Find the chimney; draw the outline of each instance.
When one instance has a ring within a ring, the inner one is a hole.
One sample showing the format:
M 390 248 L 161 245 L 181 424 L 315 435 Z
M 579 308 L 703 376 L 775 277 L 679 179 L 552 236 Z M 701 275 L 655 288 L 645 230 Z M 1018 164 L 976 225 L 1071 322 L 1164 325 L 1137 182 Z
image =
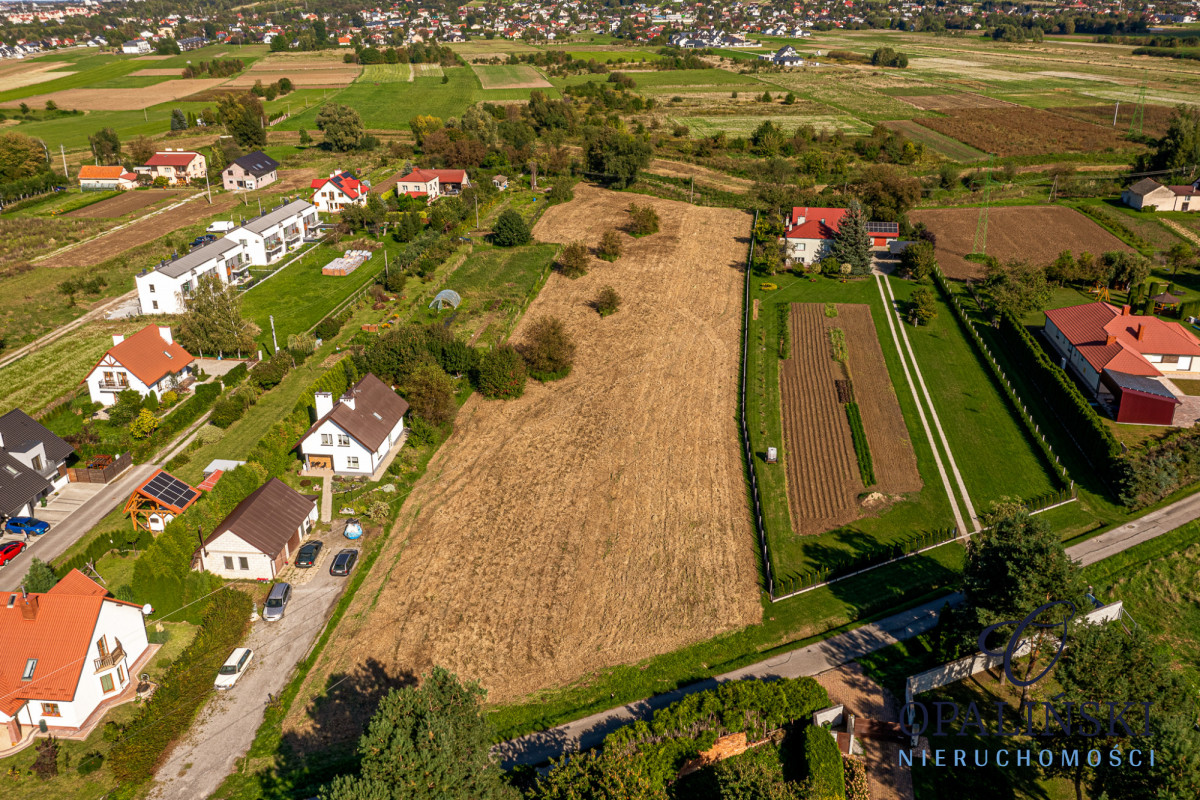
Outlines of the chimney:
M 1145 325 L 1141 323 L 1139 323 L 1137 330 L 1136 338 L 1140 341 L 1144 339 Z
M 112 337 L 114 346 L 121 344 L 125 339 L 124 335 L 114 334 Z
M 1106 346 L 1111 346 L 1116 342 L 1116 338 L 1113 334 L 1108 334 L 1106 341 Z
M 158 329 L 160 336 L 167 345 L 173 344 L 173 337 L 171 327 L 167 326 L 159 326 Z
M 317 392 L 314 394 L 315 410 L 318 419 L 322 418 L 331 412 L 333 405 L 332 392 Z
M 356 409 L 355 408 L 355 398 L 352 392 L 348 392 L 340 398 L 340 402 L 344 404 L 352 410 Z
M 1130 315 L 1131 309 L 1130 305 L 1127 304 L 1122 306 L 1122 316 L 1126 316 Z
M 22 588 L 21 609 L 22 619 L 31 621 L 36 619 L 38 611 L 38 600 L 37 596 L 31 596 Z

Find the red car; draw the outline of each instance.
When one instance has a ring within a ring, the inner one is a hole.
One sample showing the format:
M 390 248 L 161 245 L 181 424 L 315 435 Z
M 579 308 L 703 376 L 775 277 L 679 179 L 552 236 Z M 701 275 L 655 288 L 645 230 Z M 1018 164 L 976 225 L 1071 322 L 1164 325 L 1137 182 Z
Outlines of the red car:
M 10 542 L 0 547 L 0 565 L 3 565 L 14 558 L 24 550 L 26 546 L 23 542 Z

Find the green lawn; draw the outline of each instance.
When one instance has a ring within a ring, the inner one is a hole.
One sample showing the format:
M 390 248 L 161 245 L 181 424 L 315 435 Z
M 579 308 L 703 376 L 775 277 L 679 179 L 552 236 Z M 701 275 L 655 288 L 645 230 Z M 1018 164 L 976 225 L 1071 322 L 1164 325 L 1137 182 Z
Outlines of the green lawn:
M 479 78 L 482 84 L 485 78 L 490 82 L 497 85 L 522 83 L 540 80 L 544 80 L 542 74 L 534 67 L 527 65 L 509 65 L 473 65 L 472 69 Z
M 395 83 L 408 82 L 412 72 L 410 64 L 381 64 L 377 65 L 366 65 L 357 81 L 365 83 Z
M 81 58 L 69 66 L 56 67 L 56 71 L 74 70 L 72 74 L 63 76 L 52 80 L 0 92 L 0 103 L 8 104 L 29 97 L 70 89 L 93 87 L 106 81 L 123 77 L 132 72 L 149 67 L 156 66 L 153 62 L 141 62 L 113 55 L 92 53 L 89 57 Z

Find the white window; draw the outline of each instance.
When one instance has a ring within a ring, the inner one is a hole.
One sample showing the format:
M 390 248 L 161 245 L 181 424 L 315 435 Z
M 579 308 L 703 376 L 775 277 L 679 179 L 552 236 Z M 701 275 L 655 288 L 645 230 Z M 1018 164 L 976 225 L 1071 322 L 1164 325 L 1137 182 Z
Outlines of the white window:
M 234 569 L 234 562 L 232 556 L 225 556 L 223 560 L 224 560 L 224 569 L 231 571 Z
M 32 680 L 37 663 L 37 658 L 32 658 L 27 660 L 22 676 L 22 681 L 27 681 Z
M 798 243 L 796 249 L 802 251 L 806 249 L 806 244 L 804 243 Z
M 249 570 L 249 563 L 247 557 L 239 557 L 239 568 L 242 570 Z
M 350 437 L 345 434 L 338 434 L 338 445 L 344 447 L 350 446 Z
M 325 446 L 331 446 L 333 443 L 333 435 L 324 433 L 321 436 L 321 444 Z
M 347 469 L 359 469 L 359 457 L 347 457 Z

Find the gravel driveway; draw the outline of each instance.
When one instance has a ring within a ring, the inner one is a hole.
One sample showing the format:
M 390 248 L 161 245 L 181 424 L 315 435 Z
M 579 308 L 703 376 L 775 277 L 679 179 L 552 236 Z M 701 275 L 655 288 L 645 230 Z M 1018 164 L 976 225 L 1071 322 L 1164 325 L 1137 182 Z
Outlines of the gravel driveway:
M 302 572 L 305 581 L 293 581 L 293 594 L 282 620 L 270 623 L 257 619 L 244 645 L 255 651 L 251 666 L 231 690 L 213 694 L 184 740 L 179 743 L 155 775 L 155 784 L 148 797 L 152 800 L 191 800 L 208 797 L 234 769 L 236 760 L 246 754 L 262 721 L 269 694 L 278 694 L 290 679 L 295 664 L 304 657 L 321 631 L 346 584 L 347 578 L 331 576 L 328 571 L 329 558 L 324 558 L 315 568 L 301 571 L 288 568 L 282 575 L 284 579 Z M 345 545 L 331 539 L 324 551 Z

